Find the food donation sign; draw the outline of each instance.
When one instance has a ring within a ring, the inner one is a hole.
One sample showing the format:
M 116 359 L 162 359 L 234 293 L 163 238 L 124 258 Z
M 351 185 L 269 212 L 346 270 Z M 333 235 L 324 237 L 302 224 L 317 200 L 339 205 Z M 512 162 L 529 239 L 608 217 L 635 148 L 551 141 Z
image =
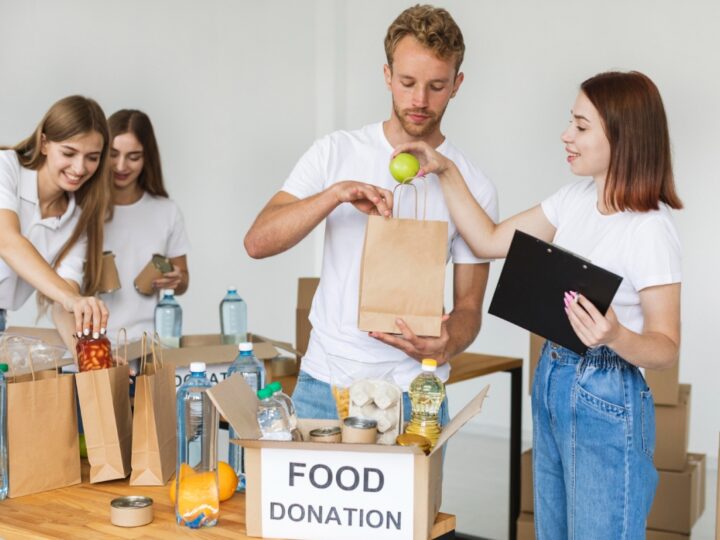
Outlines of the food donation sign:
M 406 539 L 413 540 L 414 455 L 389 453 L 297 450 L 263 448 L 261 456 L 261 487 L 262 532 L 264 537 L 307 539 Z

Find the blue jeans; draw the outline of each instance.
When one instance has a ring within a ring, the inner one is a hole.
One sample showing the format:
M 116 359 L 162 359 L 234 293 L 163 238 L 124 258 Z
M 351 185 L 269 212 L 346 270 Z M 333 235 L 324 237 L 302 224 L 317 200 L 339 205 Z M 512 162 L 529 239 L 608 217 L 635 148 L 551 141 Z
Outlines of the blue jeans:
M 5 331 L 6 327 L 6 310 L 4 309 L 0 309 L 0 332 L 1 332 Z
M 651 506 L 658 478 L 653 462 L 655 442 L 655 422 L 653 397 L 638 368 L 628 363 L 607 347 L 592 349 L 582 356 L 551 342 L 545 342 L 537 368 L 532 391 L 532 405 L 534 434 L 533 457 L 535 528 L 537 540 L 636 540 L 645 538 L 646 519 Z
M 299 418 L 327 419 L 337 419 L 338 417 L 335 401 L 333 397 L 330 384 L 318 380 L 301 370 L 298 376 L 297 383 L 292 398 Z M 447 396 L 440 407 L 439 418 L 441 426 L 447 425 L 449 419 Z M 411 405 L 407 391 L 403 393 L 403 400 L 404 422 L 410 421 Z

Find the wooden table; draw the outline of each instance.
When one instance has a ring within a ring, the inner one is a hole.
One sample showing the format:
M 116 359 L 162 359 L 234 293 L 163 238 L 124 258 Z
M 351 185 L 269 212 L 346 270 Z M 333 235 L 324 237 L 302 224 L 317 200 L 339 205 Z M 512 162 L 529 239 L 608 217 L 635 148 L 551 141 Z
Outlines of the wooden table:
M 170 503 L 167 486 L 157 487 L 130 487 L 127 479 L 96 484 L 88 484 L 88 464 L 83 460 L 83 483 L 66 488 L 0 501 L 0 537 L 6 540 L 31 539 L 96 540 L 100 538 L 147 539 L 171 539 L 182 537 L 206 539 L 249 538 L 245 532 L 245 500 L 243 494 L 236 494 L 232 499 L 221 503 L 219 524 L 215 527 L 199 530 L 191 530 L 176 524 L 174 510 Z M 110 500 L 123 495 L 143 495 L 153 498 L 154 521 L 146 526 L 134 528 L 116 527 L 110 523 Z M 440 513 L 432 530 L 432 538 L 454 538 L 456 519 L 454 515 Z M 40 463 L 37 474 L 42 474 Z

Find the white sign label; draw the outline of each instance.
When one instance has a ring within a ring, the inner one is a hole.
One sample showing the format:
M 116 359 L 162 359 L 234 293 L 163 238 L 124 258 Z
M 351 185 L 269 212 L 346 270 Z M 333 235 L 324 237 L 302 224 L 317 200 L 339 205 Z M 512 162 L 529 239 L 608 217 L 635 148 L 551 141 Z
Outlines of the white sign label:
M 353 452 L 302 451 L 286 449 L 261 449 L 262 481 L 261 497 L 262 511 L 262 531 L 264 537 L 317 540 L 335 540 L 339 538 L 353 540 L 382 539 L 413 540 L 414 455 Z

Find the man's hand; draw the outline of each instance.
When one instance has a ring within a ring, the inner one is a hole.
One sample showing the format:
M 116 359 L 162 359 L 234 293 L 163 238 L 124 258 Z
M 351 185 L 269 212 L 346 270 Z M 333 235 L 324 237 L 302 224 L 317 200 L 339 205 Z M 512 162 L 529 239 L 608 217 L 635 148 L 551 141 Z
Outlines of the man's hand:
M 369 335 L 377 340 L 392 346 L 401 350 L 411 357 L 419 361 L 425 358 L 431 358 L 436 360 L 438 365 L 442 365 L 449 361 L 450 355 L 447 346 L 449 342 L 449 334 L 447 328 L 447 322 L 450 316 L 446 314 L 442 316 L 441 332 L 440 336 L 436 338 L 432 337 L 420 337 L 416 335 L 402 319 L 397 319 L 396 324 L 401 331 L 402 336 L 398 336 L 379 332 L 370 332 Z
M 392 217 L 393 194 L 388 190 L 370 184 L 349 180 L 336 183 L 333 187 L 338 203 L 343 203 L 348 202 L 352 204 L 360 211 L 369 215 L 380 215 L 386 217 Z

